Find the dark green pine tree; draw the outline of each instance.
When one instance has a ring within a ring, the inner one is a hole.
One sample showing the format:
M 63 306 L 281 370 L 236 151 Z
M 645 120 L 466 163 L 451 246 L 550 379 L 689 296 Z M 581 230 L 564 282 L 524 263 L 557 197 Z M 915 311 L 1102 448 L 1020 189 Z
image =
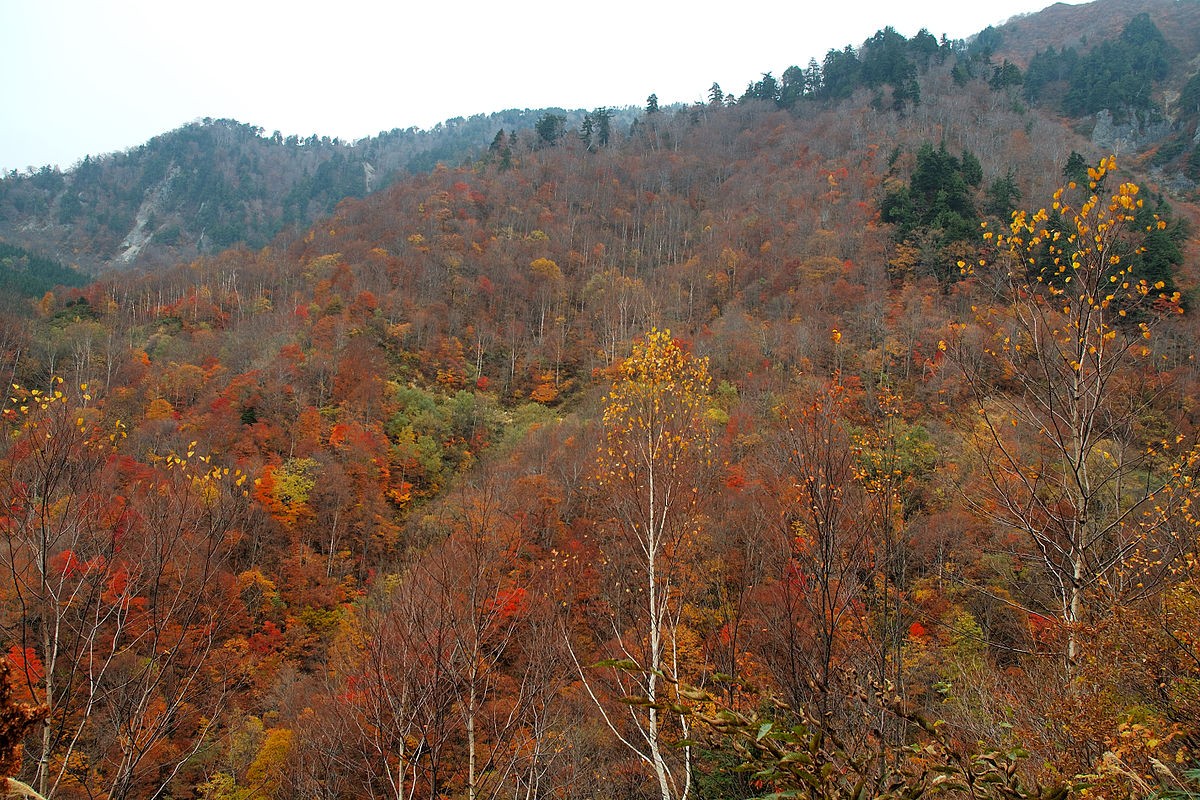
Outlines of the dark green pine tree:
M 541 116 L 535 124 L 535 131 L 542 143 L 546 145 L 552 145 L 561 139 L 565 131 L 566 118 L 561 115 L 546 113 Z
M 1003 221 L 1009 221 L 1016 206 L 1022 196 L 1021 192 L 1015 181 L 1013 170 L 1009 169 L 1004 177 L 996 179 L 987 190 L 984 211 L 989 214 Z
M 1006 59 L 1005 59 L 1001 65 L 994 67 L 992 75 L 988 82 L 991 89 L 997 91 L 1010 87 L 1022 85 L 1022 76 L 1019 67 Z
M 1188 238 L 1188 225 L 1184 219 L 1174 217 L 1170 206 L 1161 198 L 1152 203 L 1148 198 L 1135 217 L 1136 225 L 1146 232 L 1141 244 L 1141 252 L 1129 255 L 1127 259 L 1132 267 L 1132 274 L 1136 280 L 1145 280 L 1154 290 L 1155 295 L 1165 294 L 1170 297 L 1177 289 L 1174 279 L 1177 269 L 1183 263 L 1182 243 Z M 1157 225 L 1160 219 L 1165 226 Z
M 742 98 L 743 101 L 753 99 L 761 100 L 778 103 L 780 95 L 780 91 L 778 82 L 771 73 L 767 72 L 763 74 L 761 79 L 748 85 L 747 89 Z
M 983 176 L 983 171 L 982 166 L 977 157 L 968 150 L 964 150 L 960 160 L 961 172 L 963 179 L 967 185 L 973 188 L 977 188 L 982 184 Z
M 600 147 L 605 147 L 610 143 L 611 135 L 611 131 L 612 111 L 606 107 L 600 107 L 591 112 L 595 123 L 595 135 L 596 145 Z
M 918 271 L 948 282 L 958 274 L 956 252 L 977 241 L 979 230 L 979 216 L 974 204 L 972 188 L 982 183 L 982 169 L 976 157 L 967 150 L 960 159 L 950 153 L 943 142 L 938 149 L 927 143 L 918 150 L 916 166 L 908 184 L 889 193 L 881 203 L 881 219 L 894 226 L 892 240 L 914 247 L 921 253 Z
M 782 74 L 778 100 L 778 105 L 782 108 L 789 109 L 794 107 L 799 100 L 805 96 L 807 83 L 804 71 L 796 65 L 787 68 Z
M 819 95 L 824 99 L 835 100 L 847 98 L 861 85 L 861 73 L 862 65 L 855 50 L 848 45 L 844 50 L 830 50 L 825 58 L 822 70 L 822 89 Z
M 1072 150 L 1064 167 L 1063 171 L 1063 175 L 1068 181 L 1072 181 L 1078 184 L 1085 184 L 1089 181 L 1088 172 L 1088 164 L 1082 155 L 1076 151 Z
M 579 134 L 580 138 L 589 150 L 593 147 L 593 140 L 595 132 L 595 121 L 591 113 L 587 112 L 583 117 Z

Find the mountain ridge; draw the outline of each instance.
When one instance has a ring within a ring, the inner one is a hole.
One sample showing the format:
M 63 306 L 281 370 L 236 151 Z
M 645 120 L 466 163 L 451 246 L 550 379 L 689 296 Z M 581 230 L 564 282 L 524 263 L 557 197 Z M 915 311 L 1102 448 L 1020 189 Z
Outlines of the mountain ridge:
M 499 131 L 510 151 L 543 146 L 536 131 L 537 122 L 548 117 L 561 118 L 559 134 L 577 134 L 588 112 L 528 108 L 455 118 L 428 130 L 396 129 L 349 143 L 327 137 L 266 135 L 262 128 L 232 120 L 204 120 L 183 126 L 122 153 L 86 158 L 64 173 L 49 167 L 0 179 L 0 238 L 93 275 L 105 269 L 158 269 L 233 245 L 263 247 L 287 226 L 305 227 L 331 212 L 339 201 L 380 189 L 399 177 L 430 169 L 440 162 L 454 165 L 485 158 Z M 1200 107 L 1180 103 L 1193 74 L 1190 65 L 1200 50 L 1200 1 L 1186 0 L 1101 0 L 1083 5 L 1054 4 L 1041 11 L 1012 19 L 949 47 L 966 72 L 987 79 L 1005 63 L 1024 70 L 1046 47 L 1065 48 L 1116 35 L 1136 14 L 1149 13 L 1181 56 L 1157 92 L 1162 122 L 1131 125 L 1090 116 L 1074 123 L 1101 151 L 1132 147 L 1150 153 L 1157 178 L 1178 194 L 1193 191 L 1200 172 L 1200 158 L 1188 140 L 1200 121 Z M 812 83 L 832 80 L 835 50 L 827 54 L 823 77 L 794 66 L 782 72 L 784 88 L 777 101 L 826 88 Z M 875 94 L 887 89 L 893 102 L 903 104 L 907 95 L 919 96 L 926 77 L 914 75 L 893 85 L 876 83 Z M 616 135 L 625 136 L 641 112 L 631 107 L 613 110 Z M 748 86 L 742 100 L 777 90 L 759 83 Z M 890 47 L 878 35 L 851 53 L 869 46 Z M 932 84 L 924 91 L 945 91 Z
M 482 151 L 500 129 L 531 129 L 539 116 L 557 115 L 577 126 L 587 112 L 550 109 L 536 111 L 512 109 L 451 119 L 428 129 L 395 129 L 349 143 L 330 137 L 266 135 L 262 128 L 232 120 L 207 118 L 164 133 L 133 149 L 96 157 L 88 156 L 64 173 L 48 166 L 25 174 L 11 172 L 0 181 L 0 236 L 20 246 L 52 254 L 54 258 L 95 273 L 106 268 L 157 268 L 235 244 L 264 245 L 287 225 L 307 225 L 331 211 L 339 200 L 371 192 L 406 174 L 430 169 L 442 160 L 457 163 Z M 613 110 L 626 123 L 632 112 Z

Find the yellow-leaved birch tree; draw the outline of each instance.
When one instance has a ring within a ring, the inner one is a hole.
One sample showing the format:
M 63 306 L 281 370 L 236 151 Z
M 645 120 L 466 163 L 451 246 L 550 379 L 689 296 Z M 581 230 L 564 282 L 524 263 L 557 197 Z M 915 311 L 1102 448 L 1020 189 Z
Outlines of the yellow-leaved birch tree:
M 1156 475 L 1152 456 L 1161 443 L 1149 440 L 1141 422 L 1153 399 L 1153 329 L 1170 314 L 1180 311 L 1179 294 L 1165 294 L 1163 282 L 1137 274 L 1146 238 L 1166 225 L 1155 216 L 1148 225 L 1137 222 L 1143 203 L 1138 185 L 1127 181 L 1106 192 L 1116 167 L 1111 157 L 1090 170 L 1088 186 L 1071 185 L 1056 192 L 1050 210 L 1014 213 L 1008 233 L 983 235 L 997 244 L 1000 269 L 988 272 L 996 280 L 996 302 L 975 309 L 983 340 L 969 341 L 967 325 L 959 326 L 960 340 L 940 345 L 962 368 L 976 404 L 975 430 L 969 435 L 982 489 L 970 498 L 975 511 L 1004 529 L 1022 532 L 1049 581 L 1065 637 L 1064 658 L 1069 672 L 1081 654 L 1081 627 L 1089 617 L 1089 596 L 1111 589 L 1121 563 L 1150 536 L 1166 535 L 1171 516 L 1156 500 L 1168 478 Z
M 711 440 L 706 419 L 710 381 L 706 359 L 693 356 L 672 338 L 669 330 L 652 329 L 621 365 L 605 404 L 603 416 L 604 436 L 598 461 L 598 481 L 612 516 L 614 534 L 603 549 L 607 561 L 624 565 L 625 591 L 614 590 L 620 601 L 612 614 L 609 647 L 615 680 L 611 687 L 628 710 L 624 723 L 606 704 L 588 680 L 584 681 L 611 729 L 654 773 L 661 800 L 686 800 L 692 790 L 692 755 L 690 746 L 672 746 L 675 736 L 687 739 L 687 718 L 663 711 L 674 700 L 675 678 L 684 670 L 681 616 L 684 610 L 683 584 L 693 558 L 698 531 L 702 476 L 710 458 Z

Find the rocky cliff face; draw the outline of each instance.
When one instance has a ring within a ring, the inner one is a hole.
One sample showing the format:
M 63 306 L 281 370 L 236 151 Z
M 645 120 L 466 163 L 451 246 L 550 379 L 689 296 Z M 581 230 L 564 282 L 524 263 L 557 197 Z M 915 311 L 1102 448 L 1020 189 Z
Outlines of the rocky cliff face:
M 1119 156 L 1143 150 L 1155 144 L 1171 134 L 1173 129 L 1171 122 L 1160 113 L 1154 112 L 1147 114 L 1124 114 L 1125 120 L 1119 123 L 1112 111 L 1105 109 L 1095 114 L 1091 140 L 1099 151 L 1112 153 Z

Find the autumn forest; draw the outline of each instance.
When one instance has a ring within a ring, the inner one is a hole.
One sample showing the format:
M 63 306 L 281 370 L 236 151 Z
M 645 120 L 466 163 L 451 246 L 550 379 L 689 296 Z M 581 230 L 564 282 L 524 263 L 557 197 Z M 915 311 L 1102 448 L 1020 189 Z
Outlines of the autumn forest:
M 25 791 L 56 800 L 360 798 L 498 800 L 820 798 L 1193 798 L 1200 794 L 1200 393 L 1197 244 L 1200 4 L 1104 1 L 1043 11 L 960 43 L 892 31 L 729 93 L 714 83 L 694 105 L 531 114 L 476 141 L 444 139 L 440 158 L 402 164 L 364 185 L 358 145 L 277 141 L 217 120 L 141 151 L 0 180 L 0 283 L 8 296 L 0 321 L 0 769 Z M 247 156 L 236 167 L 206 149 L 209 134 Z M 170 206 L 173 175 L 188 175 L 189 200 Z M 188 226 L 215 186 L 208 227 Z M 199 153 L 225 175 L 178 166 Z M 166 227 L 171 246 L 133 260 Z

